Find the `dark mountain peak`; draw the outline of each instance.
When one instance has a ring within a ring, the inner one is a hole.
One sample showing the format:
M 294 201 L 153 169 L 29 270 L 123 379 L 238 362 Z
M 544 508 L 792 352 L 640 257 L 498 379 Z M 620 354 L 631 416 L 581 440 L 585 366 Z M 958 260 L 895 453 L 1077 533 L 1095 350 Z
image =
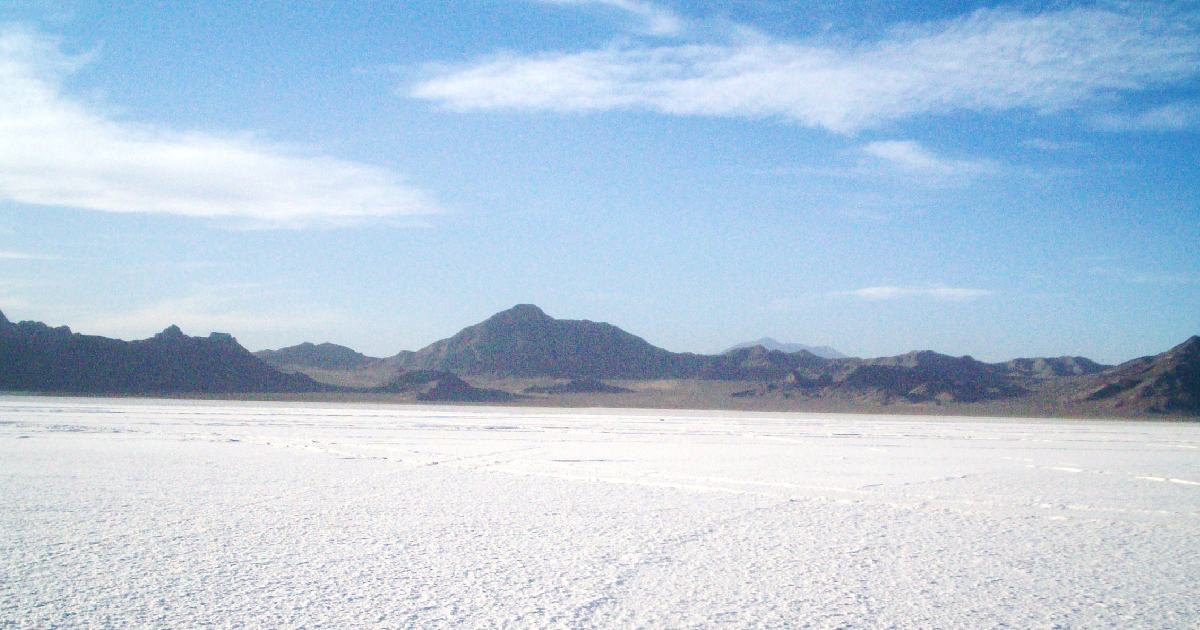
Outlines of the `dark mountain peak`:
M 1065 376 L 1077 376 L 1095 374 L 1103 371 L 1112 366 L 1102 365 L 1082 356 L 1062 356 L 1052 357 L 1018 358 L 996 365 L 1014 376 L 1044 379 Z
M 1092 382 L 1091 392 L 1085 395 L 1086 400 L 1103 401 L 1113 407 L 1121 407 L 1159 412 L 1200 411 L 1200 337 L 1194 336 L 1164 353 L 1132 360 L 1098 374 Z
M 264 350 L 254 353 L 258 358 L 275 367 L 332 369 L 349 370 L 360 368 L 377 361 L 348 347 L 326 342 L 318 344 L 304 342 L 297 345 L 274 350 Z
M 767 347 L 760 345 L 745 347 L 732 350 L 721 356 L 723 356 L 730 360 L 743 364 L 765 364 L 770 362 L 774 359 L 785 359 L 787 355 L 781 352 L 770 350 Z
M 1168 351 L 1168 354 L 1177 356 L 1200 357 L 1200 336 L 1194 335 L 1182 343 Z
M 230 333 L 218 332 L 211 332 L 207 337 L 189 336 L 177 325 L 171 325 L 149 339 L 132 343 L 166 343 L 175 344 L 204 345 L 214 348 L 234 349 L 242 353 L 248 353 Z
M 183 339 L 187 336 L 182 331 L 179 326 L 172 324 L 153 337 L 156 340 L 164 341 L 171 340 L 178 340 Z
M 709 356 L 708 364 L 713 365 L 727 364 L 731 361 L 746 363 L 766 363 L 800 365 L 823 365 L 833 360 L 806 350 L 799 350 L 790 352 L 781 350 L 762 344 L 736 347 L 729 350 L 720 355 Z
M 730 351 L 730 354 L 737 354 L 748 358 L 751 357 L 758 358 L 767 356 L 770 350 L 764 345 L 759 344 L 737 350 Z
M 964 365 L 972 365 L 979 363 L 969 356 L 955 357 L 929 350 L 913 351 L 900 355 L 867 360 L 865 364 L 919 368 L 946 367 Z
M 697 374 L 700 378 L 724 380 L 775 380 L 787 378 L 796 369 L 822 369 L 833 361 L 802 350 L 790 353 L 772 349 L 762 345 L 731 349 L 725 354 L 702 358 L 702 364 Z
M 554 319 L 534 305 L 522 304 L 496 314 L 481 323 L 466 327 L 452 337 L 436 342 L 412 354 L 396 357 L 391 361 L 399 367 L 412 370 L 438 370 L 466 374 L 497 374 L 511 376 L 534 376 L 616 378 L 658 378 L 680 372 L 682 368 L 676 365 L 676 356 L 610 324 L 585 320 Z
M 0 326 L 3 326 L 8 325 L 11 323 L 6 317 L 3 312 L 4 311 L 0 311 Z
M 1195 336 L 1161 354 L 1151 357 L 1154 364 L 1173 367 L 1181 367 L 1191 370 L 1200 371 L 1200 337 Z
M 543 323 L 554 319 L 546 314 L 545 312 L 535 305 L 531 304 L 518 304 L 509 309 L 499 312 L 487 319 L 484 323 L 513 325 L 511 324 L 537 323 Z

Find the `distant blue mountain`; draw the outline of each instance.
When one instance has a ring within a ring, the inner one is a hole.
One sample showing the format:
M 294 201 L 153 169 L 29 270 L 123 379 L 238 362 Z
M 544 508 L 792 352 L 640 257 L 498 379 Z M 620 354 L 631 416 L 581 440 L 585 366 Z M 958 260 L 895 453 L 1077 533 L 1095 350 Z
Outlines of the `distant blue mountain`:
M 726 350 L 726 353 L 735 350 L 757 346 L 762 346 L 768 350 L 773 350 L 788 353 L 806 351 L 823 358 L 834 359 L 847 358 L 847 356 L 828 346 L 812 346 L 796 343 L 783 343 L 769 337 L 765 337 L 757 340 L 740 343 Z

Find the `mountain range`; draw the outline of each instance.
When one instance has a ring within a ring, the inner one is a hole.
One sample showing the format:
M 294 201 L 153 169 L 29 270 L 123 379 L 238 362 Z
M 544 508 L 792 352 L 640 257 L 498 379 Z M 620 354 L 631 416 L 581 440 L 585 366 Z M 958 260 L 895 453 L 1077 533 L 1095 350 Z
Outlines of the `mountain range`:
M 758 339 L 737 344 L 724 351 L 726 353 L 736 350 L 760 346 L 768 350 L 790 353 L 805 351 L 823 358 L 836 359 L 849 357 L 837 350 L 828 346 L 810 346 L 805 344 L 780 342 L 769 336 Z
M 988 414 L 997 405 L 1037 414 L 1090 415 L 1200 414 L 1200 338 L 1194 337 L 1162 354 L 1136 359 L 1112 368 L 1081 357 L 1022 358 L 996 364 L 926 351 L 870 359 L 822 356 L 809 349 L 788 351 L 756 344 L 713 355 L 669 352 L 608 323 L 553 318 L 537 307 L 523 303 L 421 349 L 383 358 L 369 357 L 342 345 L 309 343 L 251 354 L 230 335 L 216 332 L 207 337 L 189 337 L 173 325 L 148 340 L 125 341 L 81 334 L 35 322 L 12 323 L 0 314 L 0 389 L 11 391 L 117 394 L 234 394 L 267 393 L 324 396 L 370 395 L 406 400 L 477 401 L 525 401 L 542 405 L 581 397 L 596 404 L 651 406 L 663 403 L 662 392 L 683 387 L 717 393 L 712 405 L 772 409 L 803 409 L 815 405 L 834 405 L 849 410 L 895 406 L 917 409 L 941 407 Z
M 310 392 L 332 391 L 333 387 L 318 382 L 303 374 L 281 372 L 266 364 L 245 349 L 230 335 L 216 332 L 205 338 L 185 336 L 178 327 L 172 325 L 150 339 L 127 341 L 74 333 L 66 326 L 53 328 L 38 322 L 11 323 L 0 312 L 0 389 L 14 391 L 33 391 L 77 393 L 130 394 Z

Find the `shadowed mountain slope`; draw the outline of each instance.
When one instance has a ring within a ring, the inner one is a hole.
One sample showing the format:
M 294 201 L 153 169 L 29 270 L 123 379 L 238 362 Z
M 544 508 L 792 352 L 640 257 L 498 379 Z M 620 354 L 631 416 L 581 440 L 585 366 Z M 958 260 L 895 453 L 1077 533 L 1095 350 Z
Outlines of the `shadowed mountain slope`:
M 1102 401 L 1109 407 L 1160 412 L 1200 412 L 1200 337 L 1194 336 L 1183 343 L 1161 354 L 1132 360 L 1098 374 L 1090 380 L 1085 399 L 1091 401 Z
M 875 391 L 886 397 L 902 398 L 911 402 L 940 401 L 973 402 L 1022 395 L 1026 390 L 1008 378 L 1004 369 L 978 361 L 968 356 L 954 357 L 930 351 L 919 351 L 897 356 L 866 360 L 850 365 L 850 369 L 835 377 L 835 386 L 845 389 Z
M 702 378 L 724 380 L 775 380 L 787 378 L 793 371 L 800 369 L 815 371 L 825 370 L 836 363 L 806 351 L 787 353 L 760 346 L 733 349 L 721 355 L 703 357 L 702 366 L 696 376 Z
M 268 364 L 278 368 L 290 367 L 295 368 L 313 368 L 331 370 L 352 370 L 364 367 L 381 359 L 368 357 L 347 347 L 331 343 L 315 344 L 307 342 L 275 350 L 262 350 L 253 354 Z
M 1064 376 L 1079 376 L 1099 373 L 1113 366 L 1102 365 L 1084 357 L 1072 356 L 1064 356 L 1051 358 L 1018 358 L 999 364 L 1011 375 L 1035 378 L 1052 378 Z
M 74 333 L 67 327 L 52 328 L 37 322 L 10 323 L 5 317 L 0 324 L 0 389 L 15 391 L 160 394 L 173 393 L 233 393 L 322 391 L 330 389 L 302 375 L 281 373 L 256 358 L 228 334 L 214 333 L 207 337 L 191 337 L 183 334 L 178 327 L 172 326 L 151 338 L 137 341 L 127 341 Z
M 657 347 L 610 324 L 583 320 L 561 320 L 550 317 L 536 306 L 524 304 L 496 314 L 479 324 L 467 327 L 452 337 L 435 343 L 414 353 L 399 355 L 391 359 L 400 367 L 406 369 L 447 371 L 462 374 L 489 374 L 521 377 L 532 376 L 614 378 L 660 378 L 693 374 L 701 364 L 700 356 L 673 353 Z

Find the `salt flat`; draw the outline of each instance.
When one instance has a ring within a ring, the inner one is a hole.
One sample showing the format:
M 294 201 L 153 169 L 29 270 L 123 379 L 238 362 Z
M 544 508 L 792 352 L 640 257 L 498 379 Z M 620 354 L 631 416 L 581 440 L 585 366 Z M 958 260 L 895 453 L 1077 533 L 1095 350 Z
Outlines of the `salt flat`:
M 1196 627 L 1200 622 L 1200 424 L 983 419 L 625 410 L 570 410 L 0 397 L 0 626 L 596 627 Z

